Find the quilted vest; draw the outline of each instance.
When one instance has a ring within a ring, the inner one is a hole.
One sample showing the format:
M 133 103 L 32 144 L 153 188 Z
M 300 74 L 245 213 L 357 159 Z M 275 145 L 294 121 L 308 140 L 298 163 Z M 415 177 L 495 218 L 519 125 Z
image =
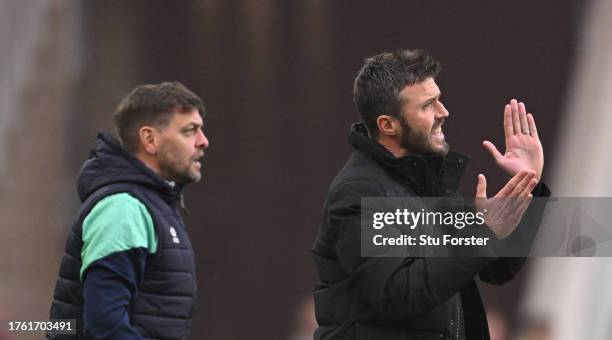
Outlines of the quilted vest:
M 98 201 L 112 194 L 123 192 L 131 194 L 146 206 L 154 222 L 158 243 L 158 251 L 147 258 L 145 273 L 137 292 L 129 306 L 129 314 L 132 325 L 147 339 L 183 339 L 188 337 L 191 329 L 192 312 L 196 296 L 196 279 L 193 250 L 186 229 L 179 211 L 180 205 L 180 196 L 161 195 L 157 190 L 133 183 L 116 183 L 100 188 L 89 196 L 82 206 L 68 238 L 61 264 L 50 313 L 50 319 L 77 319 L 77 336 L 57 335 L 49 338 L 56 339 L 80 339 L 84 337 L 82 315 L 83 300 L 82 287 L 79 275 L 81 265 L 82 225 L 85 218 Z

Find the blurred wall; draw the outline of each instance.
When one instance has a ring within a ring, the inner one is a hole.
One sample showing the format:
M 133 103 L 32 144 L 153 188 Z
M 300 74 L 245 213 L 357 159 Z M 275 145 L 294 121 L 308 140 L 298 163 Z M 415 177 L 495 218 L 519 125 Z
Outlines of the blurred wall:
M 609 104 L 609 98 L 612 91 L 612 45 L 609 38 L 612 33 L 612 1 L 594 0 L 588 6 L 580 32 L 581 38 L 577 47 L 576 58 L 568 91 L 568 99 L 557 141 L 558 146 L 550 168 L 556 197 L 612 197 L 612 157 L 610 153 L 612 138 L 609 132 L 612 121 L 612 109 Z M 537 261 L 527 287 L 523 310 L 525 317 L 547 325 L 550 339 L 568 340 L 573 339 L 612 339 L 612 258 L 548 258 Z
M 47 320 L 50 300 L 59 262 L 59 252 L 65 242 L 67 226 L 74 211 L 73 195 L 74 189 L 73 178 L 66 171 L 72 168 L 66 161 L 66 154 L 72 148 L 66 129 L 68 103 L 73 100 L 74 90 L 80 77 L 76 33 L 80 27 L 75 22 L 79 8 L 75 1 L 50 2 L 44 1 L 1 1 L 0 6 L 0 57 L 2 64 L 0 71 L 0 198 L 0 255 L 0 339 L 5 328 L 5 321 Z M 40 334 L 12 333 L 15 338 L 40 338 Z

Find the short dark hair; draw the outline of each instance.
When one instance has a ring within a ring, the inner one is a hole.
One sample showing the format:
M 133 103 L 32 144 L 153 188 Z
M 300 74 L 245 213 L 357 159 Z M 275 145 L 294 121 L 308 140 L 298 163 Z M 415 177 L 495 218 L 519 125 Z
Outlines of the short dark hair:
M 354 82 L 353 97 L 364 123 L 373 137 L 378 137 L 377 118 L 381 115 L 386 114 L 398 117 L 402 104 L 399 94 L 405 87 L 419 83 L 430 77 L 435 78 L 441 70 L 440 63 L 435 60 L 424 50 L 399 50 L 391 53 L 387 52 L 366 59 Z
M 178 82 L 163 82 L 159 84 L 150 84 L 138 86 L 125 97 L 121 101 L 114 113 L 114 125 L 117 133 L 122 143 L 129 152 L 136 153 L 140 144 L 138 135 L 140 128 L 147 125 L 162 128 L 168 125 L 175 112 L 186 113 L 196 109 L 203 118 L 206 113 L 202 99 L 188 89 L 182 84 Z

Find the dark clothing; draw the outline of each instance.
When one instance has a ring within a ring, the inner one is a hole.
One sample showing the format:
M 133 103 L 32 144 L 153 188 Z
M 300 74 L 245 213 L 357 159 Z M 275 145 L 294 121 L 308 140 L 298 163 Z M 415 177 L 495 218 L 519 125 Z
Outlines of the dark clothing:
M 55 339 L 74 338 L 134 339 L 183 339 L 189 336 L 191 325 L 191 317 L 196 295 L 196 279 L 193 250 L 179 210 L 181 206 L 182 195 L 180 186 L 163 179 L 130 154 L 110 134 L 100 133 L 90 157 L 83 165 L 78 181 L 78 194 L 83 203 L 69 235 L 60 269 L 50 313 L 50 319 L 77 319 L 77 336 L 50 336 Z M 80 279 L 83 221 L 98 201 L 117 193 L 128 193 L 145 205 L 153 221 L 159 247 L 153 255 L 140 248 L 136 248 L 111 254 L 91 264 Z
M 349 139 L 355 150 L 349 160 L 330 185 L 324 208 L 323 220 L 313 247 L 314 256 L 320 279 L 314 291 L 316 316 L 319 325 L 314 339 L 489 339 L 488 327 L 483 305 L 474 277 L 479 274 L 481 280 L 496 284 L 502 284 L 512 279 L 525 262 L 524 258 L 453 257 L 446 258 L 422 257 L 396 258 L 361 258 L 360 244 L 361 197 L 449 197 L 462 204 L 463 200 L 456 191 L 467 161 L 466 157 L 451 152 L 446 157 L 434 156 L 410 156 L 397 159 L 381 145 L 369 137 L 363 124 L 354 124 Z M 539 185 L 533 194 L 550 195 L 545 186 Z

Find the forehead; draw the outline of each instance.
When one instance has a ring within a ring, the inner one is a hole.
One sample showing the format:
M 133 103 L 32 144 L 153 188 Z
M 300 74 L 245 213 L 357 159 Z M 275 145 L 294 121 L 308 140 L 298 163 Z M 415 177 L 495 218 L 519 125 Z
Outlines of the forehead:
M 190 124 L 194 124 L 201 125 L 203 124 L 203 120 L 198 110 L 196 109 L 186 112 L 181 112 L 175 111 L 172 119 L 170 125 L 178 126 L 182 126 Z
M 419 83 L 407 86 L 402 89 L 399 94 L 401 99 L 406 102 L 418 102 L 432 98 L 437 96 L 440 94 L 440 90 L 434 79 L 430 77 Z

